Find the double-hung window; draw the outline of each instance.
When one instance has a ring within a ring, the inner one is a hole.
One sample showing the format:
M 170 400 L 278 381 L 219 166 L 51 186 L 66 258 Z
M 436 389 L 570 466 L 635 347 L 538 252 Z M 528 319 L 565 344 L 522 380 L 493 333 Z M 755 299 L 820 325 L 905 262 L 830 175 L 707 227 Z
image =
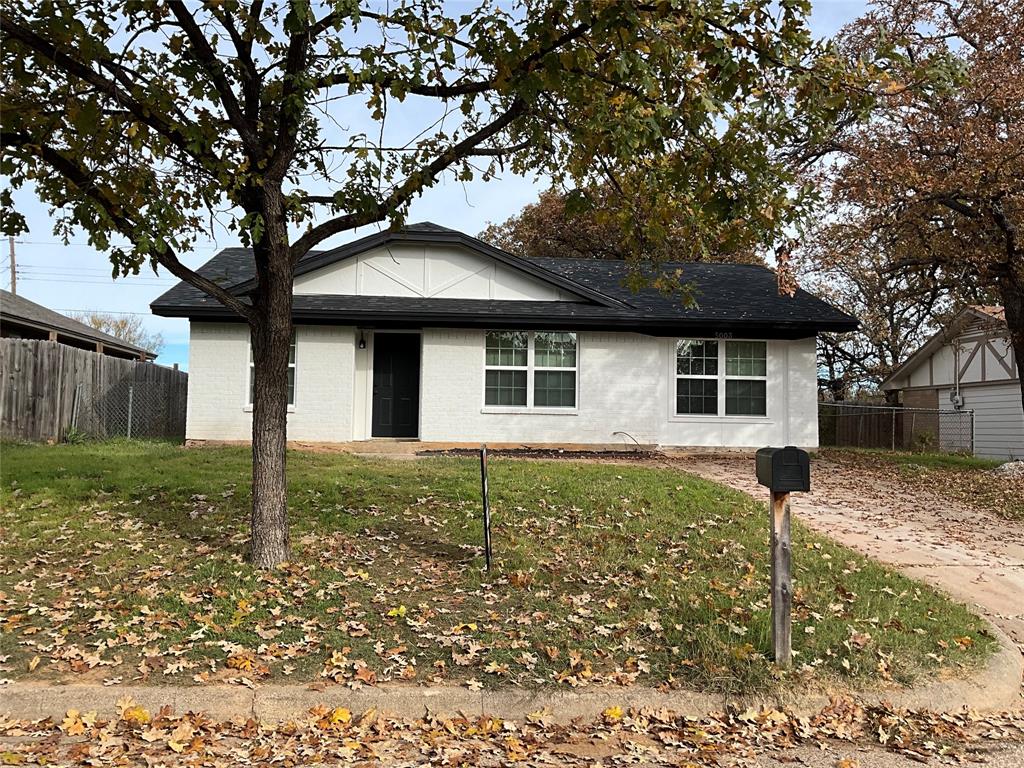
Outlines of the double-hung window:
M 676 414 L 714 415 L 718 413 L 719 369 L 718 364 L 719 342 L 710 340 L 679 340 L 676 347 Z
M 539 331 L 488 331 L 486 335 L 484 404 L 488 407 L 506 407 L 550 409 L 575 409 L 577 404 L 578 351 L 576 334 L 569 332 Z
M 725 415 L 742 415 L 763 416 L 767 415 L 767 343 L 762 341 L 728 341 L 725 345 Z
M 288 375 L 288 406 L 294 406 L 295 402 L 296 346 L 296 337 L 293 331 L 289 348 Z M 253 356 L 251 340 L 250 339 L 249 352 L 248 379 L 248 406 L 252 406 L 254 398 L 255 366 Z
M 763 341 L 727 341 L 692 339 L 683 339 L 676 342 L 675 376 L 676 380 L 675 403 L 675 415 L 767 416 L 767 343 Z
M 528 371 L 529 337 L 526 332 L 508 331 L 493 331 L 486 334 L 485 381 L 485 404 L 491 406 L 515 406 L 526 407 L 528 398 Z

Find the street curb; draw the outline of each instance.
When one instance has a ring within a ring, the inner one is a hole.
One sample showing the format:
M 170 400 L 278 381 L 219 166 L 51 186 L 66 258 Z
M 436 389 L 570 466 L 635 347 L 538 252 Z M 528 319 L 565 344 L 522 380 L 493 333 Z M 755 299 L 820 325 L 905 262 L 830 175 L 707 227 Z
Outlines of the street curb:
M 487 715 L 519 721 L 531 713 L 546 710 L 560 723 L 579 717 L 594 718 L 609 706 L 661 709 L 696 718 L 733 706 L 741 708 L 783 708 L 800 715 L 811 715 L 829 703 L 829 695 L 824 693 L 775 696 L 725 696 L 692 691 L 661 692 L 643 687 L 611 687 L 579 692 L 558 690 L 503 690 L 474 692 L 462 686 L 417 687 L 410 685 L 384 685 L 351 690 L 338 686 L 319 690 L 297 685 L 264 685 L 252 690 L 237 686 L 149 686 L 47 685 L 15 683 L 0 687 L 0 711 L 11 717 L 28 719 L 61 718 L 67 710 L 96 711 L 102 716 L 112 716 L 120 699 L 127 696 L 154 713 L 167 704 L 177 713 L 202 712 L 215 719 L 254 718 L 268 722 L 304 719 L 309 709 L 318 705 L 343 706 L 357 713 L 371 708 L 401 718 L 419 718 L 428 713 L 436 715 Z M 957 712 L 967 709 L 984 712 L 1020 709 L 1024 704 L 1021 690 L 1024 658 L 1005 634 L 992 627 L 999 647 L 983 668 L 969 678 L 933 681 L 907 689 L 852 691 L 836 691 L 868 704 L 887 703 L 899 708 Z

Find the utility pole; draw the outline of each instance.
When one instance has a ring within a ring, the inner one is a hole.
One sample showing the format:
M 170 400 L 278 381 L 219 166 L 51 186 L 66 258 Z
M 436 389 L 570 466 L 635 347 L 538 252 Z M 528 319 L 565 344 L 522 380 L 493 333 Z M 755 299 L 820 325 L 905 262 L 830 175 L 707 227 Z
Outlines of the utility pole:
M 9 235 L 9 249 L 10 271 L 10 287 L 11 293 L 16 295 L 16 272 L 15 249 L 15 238 L 13 235 Z

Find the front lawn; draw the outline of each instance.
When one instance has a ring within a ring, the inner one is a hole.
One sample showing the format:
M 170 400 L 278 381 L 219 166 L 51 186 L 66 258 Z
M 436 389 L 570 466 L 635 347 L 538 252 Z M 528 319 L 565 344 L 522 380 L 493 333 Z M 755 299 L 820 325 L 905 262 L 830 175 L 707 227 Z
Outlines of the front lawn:
M 293 562 L 273 572 L 255 572 L 245 561 L 249 458 L 246 448 L 185 449 L 167 444 L 3 445 L 0 496 L 0 678 L 197 682 L 326 681 L 367 684 L 389 680 L 568 686 L 632 682 L 736 692 L 778 685 L 770 656 L 766 509 L 740 493 L 675 471 L 603 464 L 493 460 L 490 476 L 496 561 L 492 575 L 482 572 L 478 463 L 472 459 L 366 460 L 343 454 L 289 453 Z M 796 524 L 794 534 L 796 679 L 908 682 L 922 672 L 972 665 L 993 645 L 980 620 L 931 589 L 886 569 Z

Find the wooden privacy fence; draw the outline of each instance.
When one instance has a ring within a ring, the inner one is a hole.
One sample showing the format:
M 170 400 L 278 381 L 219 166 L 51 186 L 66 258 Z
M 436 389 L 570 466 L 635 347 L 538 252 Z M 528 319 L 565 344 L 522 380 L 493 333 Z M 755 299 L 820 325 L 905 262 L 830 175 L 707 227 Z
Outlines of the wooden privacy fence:
M 0 434 L 3 438 L 37 441 L 61 441 L 71 432 L 102 439 L 110 437 L 184 439 L 188 375 L 184 372 L 151 363 L 117 358 L 48 341 L 0 338 Z
M 910 451 L 973 452 L 973 411 L 912 408 L 841 403 L 819 402 L 819 444 L 823 446 L 869 448 Z

